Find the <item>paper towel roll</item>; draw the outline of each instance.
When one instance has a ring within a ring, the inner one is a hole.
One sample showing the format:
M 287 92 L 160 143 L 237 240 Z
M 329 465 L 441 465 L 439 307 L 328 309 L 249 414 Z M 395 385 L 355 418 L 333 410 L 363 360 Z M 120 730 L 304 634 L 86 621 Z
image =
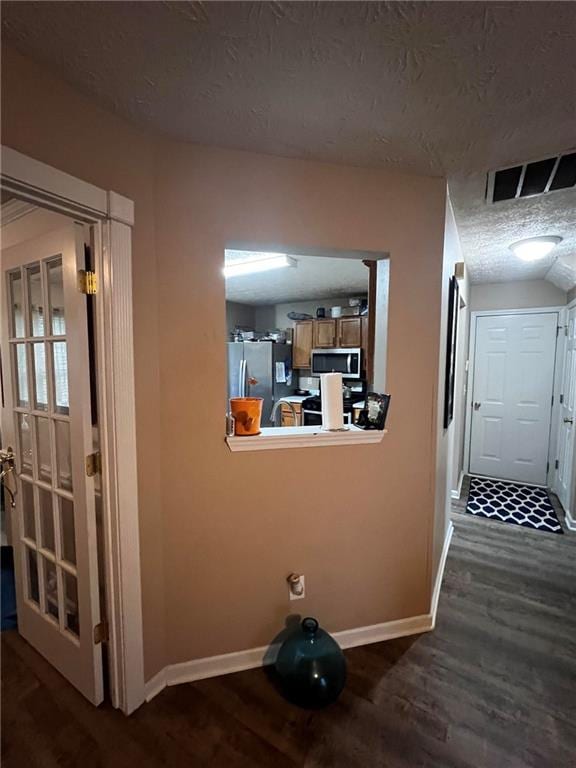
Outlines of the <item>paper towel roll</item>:
M 344 428 L 343 411 L 342 373 L 329 373 L 321 375 L 322 428 L 326 430 L 338 430 Z

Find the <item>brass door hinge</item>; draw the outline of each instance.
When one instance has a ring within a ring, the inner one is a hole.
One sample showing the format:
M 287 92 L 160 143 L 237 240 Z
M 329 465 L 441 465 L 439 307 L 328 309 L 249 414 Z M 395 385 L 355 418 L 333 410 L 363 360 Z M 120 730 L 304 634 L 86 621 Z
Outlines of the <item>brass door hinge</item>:
M 99 644 L 103 643 L 108 642 L 109 638 L 109 630 L 107 621 L 102 621 L 94 627 L 94 644 Z
M 98 280 L 95 272 L 87 270 L 78 270 L 78 288 L 80 292 L 89 295 L 95 295 L 98 291 Z
M 96 475 L 101 473 L 101 454 L 98 452 L 86 456 L 85 462 L 86 474 L 88 477 L 92 477 Z

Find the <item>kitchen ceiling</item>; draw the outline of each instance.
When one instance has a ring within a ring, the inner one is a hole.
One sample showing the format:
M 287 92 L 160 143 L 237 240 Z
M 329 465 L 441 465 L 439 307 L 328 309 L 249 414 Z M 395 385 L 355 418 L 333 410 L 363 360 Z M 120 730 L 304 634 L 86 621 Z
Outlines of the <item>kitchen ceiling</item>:
M 368 293 L 369 270 L 359 259 L 347 258 L 316 257 L 307 255 L 292 254 L 297 263 L 297 267 L 290 267 L 247 275 L 226 278 L 226 300 L 254 305 L 267 305 L 288 302 L 332 298 L 355 295 L 363 296 Z
M 488 170 L 546 157 L 573 148 L 576 134 L 576 69 L 573 65 L 576 46 L 576 4 L 564 2 L 430 2 L 294 2 L 181 2 L 103 3 L 3 2 L 3 34 L 9 42 L 106 107 L 138 124 L 180 139 L 282 155 L 448 176 L 466 259 L 474 282 L 545 277 L 565 288 L 575 284 L 576 236 L 574 225 L 575 191 L 554 193 L 545 199 L 514 201 L 488 207 L 483 201 Z M 542 233 L 565 237 L 552 268 L 518 263 L 507 247 L 511 241 Z

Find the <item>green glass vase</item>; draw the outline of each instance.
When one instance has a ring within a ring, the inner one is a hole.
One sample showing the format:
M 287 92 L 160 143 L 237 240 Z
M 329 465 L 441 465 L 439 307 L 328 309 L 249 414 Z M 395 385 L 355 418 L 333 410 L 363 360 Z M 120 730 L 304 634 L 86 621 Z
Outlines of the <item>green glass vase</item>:
M 334 702 L 343 690 L 346 680 L 346 661 L 343 653 L 337 642 L 327 632 L 320 628 L 317 619 L 309 617 L 303 619 L 299 628 L 284 641 L 279 650 L 275 663 L 276 683 L 284 697 L 293 704 L 308 709 L 320 709 Z

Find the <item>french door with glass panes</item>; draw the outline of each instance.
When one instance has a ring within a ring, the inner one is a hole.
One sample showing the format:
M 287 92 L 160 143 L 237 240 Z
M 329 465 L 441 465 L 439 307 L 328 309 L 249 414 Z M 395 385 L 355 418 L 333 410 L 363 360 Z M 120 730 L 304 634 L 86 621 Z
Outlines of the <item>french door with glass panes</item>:
M 102 652 L 93 635 L 100 620 L 94 478 L 88 476 L 86 459 L 93 451 L 87 311 L 87 297 L 78 288 L 78 271 L 85 268 L 83 225 L 70 223 L 67 227 L 1 251 L 3 280 L 2 349 L 5 389 L 3 448 L 13 447 L 15 455 L 16 508 L 12 510 L 12 530 L 16 569 L 18 627 L 20 634 L 95 705 L 103 699 Z

